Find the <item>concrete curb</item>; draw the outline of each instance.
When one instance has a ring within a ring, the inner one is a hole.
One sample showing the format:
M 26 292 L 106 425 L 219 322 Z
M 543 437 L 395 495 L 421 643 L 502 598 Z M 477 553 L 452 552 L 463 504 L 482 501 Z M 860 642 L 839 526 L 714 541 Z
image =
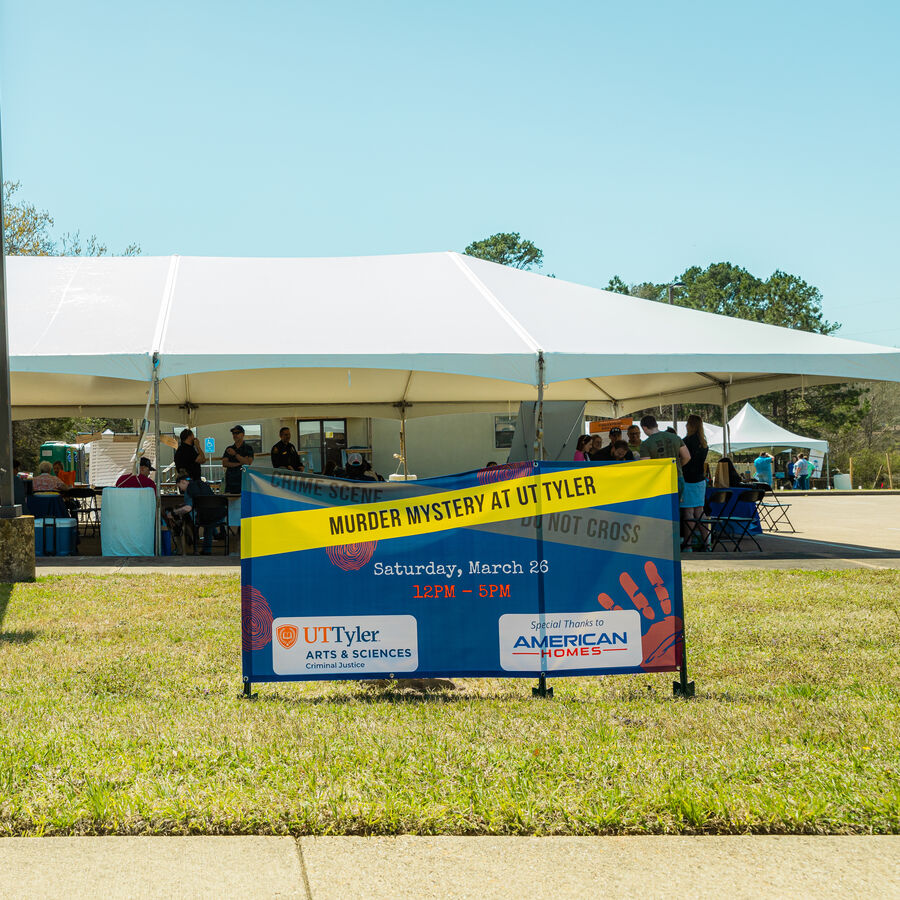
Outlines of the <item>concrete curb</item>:
M 105 898 L 304 898 L 311 900 L 469 898 L 546 898 L 649 897 L 754 898 L 760 896 L 842 898 L 850 896 L 900 897 L 900 836 L 759 836 L 535 837 L 371 837 L 148 837 L 0 838 L 0 896 L 7 898 Z

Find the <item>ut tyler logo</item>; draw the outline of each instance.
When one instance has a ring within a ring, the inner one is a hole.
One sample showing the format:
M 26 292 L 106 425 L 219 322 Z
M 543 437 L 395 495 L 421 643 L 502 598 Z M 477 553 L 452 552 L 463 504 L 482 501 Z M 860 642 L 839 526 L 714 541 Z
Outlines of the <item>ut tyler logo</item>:
M 276 630 L 277 639 L 280 645 L 287 649 L 292 648 L 296 642 L 298 637 L 298 630 L 297 626 L 288 624 L 279 626 Z

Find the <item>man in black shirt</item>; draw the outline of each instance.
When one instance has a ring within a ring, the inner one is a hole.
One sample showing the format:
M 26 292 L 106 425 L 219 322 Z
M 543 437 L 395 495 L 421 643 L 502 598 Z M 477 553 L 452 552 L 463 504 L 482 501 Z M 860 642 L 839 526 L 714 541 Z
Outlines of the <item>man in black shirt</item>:
M 206 457 L 202 449 L 197 445 L 195 436 L 189 427 L 180 432 L 180 443 L 175 452 L 174 461 L 176 471 L 183 471 L 192 479 L 197 480 L 201 479 L 201 464 L 206 462 Z
M 239 424 L 230 429 L 235 442 L 226 449 L 222 458 L 222 464 L 225 469 L 225 493 L 236 494 L 241 493 L 241 472 L 244 465 L 251 465 L 254 458 L 253 448 L 244 441 L 244 428 Z
M 273 468 L 290 469 L 296 471 L 303 471 L 304 468 L 300 460 L 299 454 L 294 446 L 290 441 L 290 428 L 284 427 L 279 431 L 280 439 L 271 449 L 271 459 Z
M 612 427 L 609 432 L 609 436 L 610 442 L 599 450 L 596 455 L 592 454 L 591 459 L 597 461 L 610 461 L 614 459 L 612 451 L 613 446 L 617 441 L 621 440 L 621 428 L 617 427 Z

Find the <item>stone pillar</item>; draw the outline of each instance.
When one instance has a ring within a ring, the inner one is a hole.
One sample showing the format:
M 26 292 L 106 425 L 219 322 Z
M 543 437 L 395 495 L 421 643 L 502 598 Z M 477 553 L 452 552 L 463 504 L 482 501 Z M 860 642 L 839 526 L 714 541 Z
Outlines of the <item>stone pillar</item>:
M 20 516 L 13 518 L 0 518 L 0 581 L 5 583 L 35 581 L 35 553 L 34 520 L 33 516 Z

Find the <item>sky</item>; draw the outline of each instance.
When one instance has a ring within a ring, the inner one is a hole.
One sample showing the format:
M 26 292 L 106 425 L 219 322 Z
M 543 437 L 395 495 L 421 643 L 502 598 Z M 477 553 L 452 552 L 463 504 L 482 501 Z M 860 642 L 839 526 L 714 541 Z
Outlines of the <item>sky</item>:
M 115 253 L 135 241 L 146 255 L 267 256 L 341 256 L 456 250 L 499 231 L 516 231 L 544 250 L 544 273 L 602 288 L 614 274 L 630 283 L 671 281 L 689 266 L 729 260 L 763 278 L 780 268 L 821 289 L 825 318 L 842 323 L 841 336 L 900 347 L 900 274 L 892 272 L 900 242 L 900 53 L 900 5 L 895 2 L 643 2 L 390 2 L 164 2 L 145 3 L 0 0 L 0 102 L 3 178 L 21 182 L 20 196 L 54 215 L 56 230 L 98 235 Z

